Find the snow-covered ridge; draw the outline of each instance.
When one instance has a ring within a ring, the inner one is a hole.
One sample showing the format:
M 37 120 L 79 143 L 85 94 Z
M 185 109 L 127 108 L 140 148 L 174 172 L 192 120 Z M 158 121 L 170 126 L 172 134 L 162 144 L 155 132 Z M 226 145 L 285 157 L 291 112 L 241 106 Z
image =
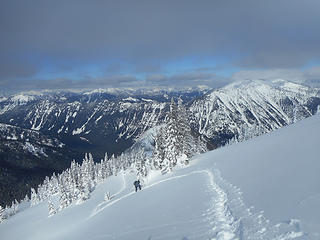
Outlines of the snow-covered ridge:
M 79 93 L 63 92 L 58 92 L 35 95 L 22 94 L 18 97 L 12 96 L 1 102 L 0 117 L 0 122 L 8 123 L 30 129 L 58 134 L 73 135 L 87 135 L 98 130 L 105 129 L 109 132 L 113 131 L 117 133 L 119 139 L 128 139 L 132 137 L 136 138 L 146 130 L 160 123 L 164 117 L 166 109 L 166 103 L 170 100 L 172 96 L 181 96 L 190 100 L 195 95 L 199 95 L 200 91 L 192 92 L 190 89 L 185 92 L 175 92 L 169 93 L 168 97 L 163 96 L 168 93 L 163 90 L 155 90 L 149 93 L 142 90 L 124 90 L 111 94 L 108 89 L 97 89 L 92 91 Z M 13 114 L 11 123 L 6 116 Z
M 199 132 L 210 138 L 215 138 L 215 136 L 223 135 L 231 138 L 235 136 L 237 137 L 247 135 L 259 135 L 292 123 L 315 114 L 320 103 L 320 90 L 278 79 L 274 81 L 248 80 L 239 82 L 235 82 L 220 89 L 214 90 L 203 97 L 192 102 L 190 109 L 194 116 L 194 125 L 197 126 Z
M 168 103 L 172 97 L 181 97 L 188 108 L 194 129 L 211 140 L 213 145 L 220 146 L 231 141 L 240 141 L 287 125 L 317 113 L 320 105 L 320 97 L 319 90 L 283 80 L 277 79 L 273 81 L 262 81 L 262 80 L 235 82 L 220 89 L 214 90 L 200 97 L 204 92 L 170 92 L 154 90 L 152 94 L 148 95 L 141 90 L 139 95 L 136 91 L 130 90 L 115 94 L 104 94 L 107 90 L 100 89 L 89 92 L 74 93 L 66 92 L 31 95 L 34 100 L 21 104 L 8 99 L 0 103 L 0 122 L 61 136 L 85 137 L 90 143 L 96 144 L 97 135 L 106 141 L 111 141 L 108 136 L 112 135 L 112 142 L 130 141 L 130 145 L 148 129 L 163 123 L 164 118 L 168 111 Z M 196 96 L 195 100 L 191 101 Z
M 7 100 L 7 98 L 5 97 L 0 97 L 0 102 L 3 102 Z
M 307 94 L 309 93 L 315 95 L 319 95 L 319 93 L 320 89 L 308 87 L 308 86 L 286 80 L 280 79 L 276 79 L 272 80 L 249 80 L 237 81 L 226 86 L 221 89 L 242 89 L 242 90 L 246 89 L 263 88 L 267 91 L 269 91 L 269 89 L 276 89 L 294 93 L 297 94 Z
M 138 102 L 139 100 L 135 98 L 131 97 L 126 97 L 128 98 L 124 98 L 123 101 L 129 101 L 134 102 Z

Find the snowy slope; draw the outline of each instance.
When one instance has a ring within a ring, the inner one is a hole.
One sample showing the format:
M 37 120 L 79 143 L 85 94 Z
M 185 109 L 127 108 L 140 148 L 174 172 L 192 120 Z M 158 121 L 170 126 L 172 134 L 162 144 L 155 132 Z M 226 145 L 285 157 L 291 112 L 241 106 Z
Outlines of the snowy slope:
M 70 240 L 97 239 L 234 239 L 319 239 L 320 220 L 319 215 L 320 185 L 318 144 L 320 139 L 320 116 L 315 116 L 253 140 L 226 147 L 198 156 L 186 167 L 176 168 L 174 172 L 164 175 L 153 174 L 144 182 L 143 190 L 137 193 L 133 191 L 134 172 L 126 172 L 110 178 L 98 186 L 89 200 L 80 205 L 73 205 L 49 218 L 47 206 L 45 202 L 31 208 L 21 209 L 19 213 L 0 224 L 0 239 L 12 240 L 17 239 L 66 239 Z M 112 200 L 104 201 L 104 194 L 110 190 Z M 256 209 L 248 208 L 253 205 Z
M 290 219 L 300 219 L 302 222 L 302 226 L 306 232 L 310 232 L 311 239 L 320 239 L 320 156 L 319 152 L 320 132 L 320 114 L 303 120 L 295 124 L 243 143 L 234 145 L 216 150 L 200 157 L 206 159 L 210 156 L 214 161 L 216 166 L 222 173 L 222 177 L 241 188 L 245 202 L 250 205 L 254 206 L 260 210 L 264 210 L 267 218 L 276 222 L 284 221 Z

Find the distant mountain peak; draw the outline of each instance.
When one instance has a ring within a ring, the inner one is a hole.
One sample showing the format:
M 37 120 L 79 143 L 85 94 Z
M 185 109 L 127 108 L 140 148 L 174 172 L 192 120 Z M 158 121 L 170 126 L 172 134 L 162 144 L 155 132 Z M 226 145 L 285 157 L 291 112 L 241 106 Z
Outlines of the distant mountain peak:
M 192 102 L 190 109 L 194 117 L 194 123 L 200 133 L 212 139 L 219 144 L 223 143 L 225 139 L 247 135 L 246 138 L 262 134 L 289 124 L 310 116 L 316 113 L 320 105 L 320 93 L 319 89 L 309 87 L 296 83 L 281 79 L 276 79 L 272 81 L 258 80 L 246 80 L 234 82 L 222 88 L 212 91 L 200 98 Z

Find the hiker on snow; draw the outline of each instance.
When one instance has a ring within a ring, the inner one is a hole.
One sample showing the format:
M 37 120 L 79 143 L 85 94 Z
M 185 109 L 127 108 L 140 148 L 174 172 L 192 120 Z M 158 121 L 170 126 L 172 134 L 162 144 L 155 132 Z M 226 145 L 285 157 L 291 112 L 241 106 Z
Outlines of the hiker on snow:
M 136 180 L 134 183 L 136 193 L 138 189 L 141 190 L 141 187 L 140 180 Z

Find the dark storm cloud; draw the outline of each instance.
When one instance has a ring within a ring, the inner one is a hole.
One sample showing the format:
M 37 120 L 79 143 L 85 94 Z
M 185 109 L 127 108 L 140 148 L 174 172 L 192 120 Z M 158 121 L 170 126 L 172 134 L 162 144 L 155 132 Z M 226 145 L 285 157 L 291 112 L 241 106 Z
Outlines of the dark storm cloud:
M 0 81 L 33 75 L 47 64 L 63 66 L 65 63 L 77 66 L 87 63 L 93 64 L 105 61 L 109 63 L 116 61 L 118 66 L 123 62 L 130 65 L 135 69 L 156 72 L 158 67 L 167 62 L 195 56 L 208 58 L 221 57 L 232 59 L 235 66 L 247 68 L 285 68 L 300 67 L 311 61 L 318 60 L 320 56 L 320 32 L 319 28 L 320 16 L 320 0 L 270 0 L 266 1 L 248 0 L 202 0 L 196 1 L 182 0 L 158 1 L 148 0 L 142 1 L 62 0 L 51 1 L 47 0 L 19 1 L 13 0 L 3 0 L 0 4 L 0 28 L 1 32 L 0 45 Z
M 13 59 L 10 57 L 5 57 L 1 58 L 0 56 L 0 79 L 7 79 L 7 80 L 18 77 L 29 77 L 34 75 L 37 71 L 37 69 L 35 65 L 31 64 L 27 61 L 22 61 L 19 59 Z

